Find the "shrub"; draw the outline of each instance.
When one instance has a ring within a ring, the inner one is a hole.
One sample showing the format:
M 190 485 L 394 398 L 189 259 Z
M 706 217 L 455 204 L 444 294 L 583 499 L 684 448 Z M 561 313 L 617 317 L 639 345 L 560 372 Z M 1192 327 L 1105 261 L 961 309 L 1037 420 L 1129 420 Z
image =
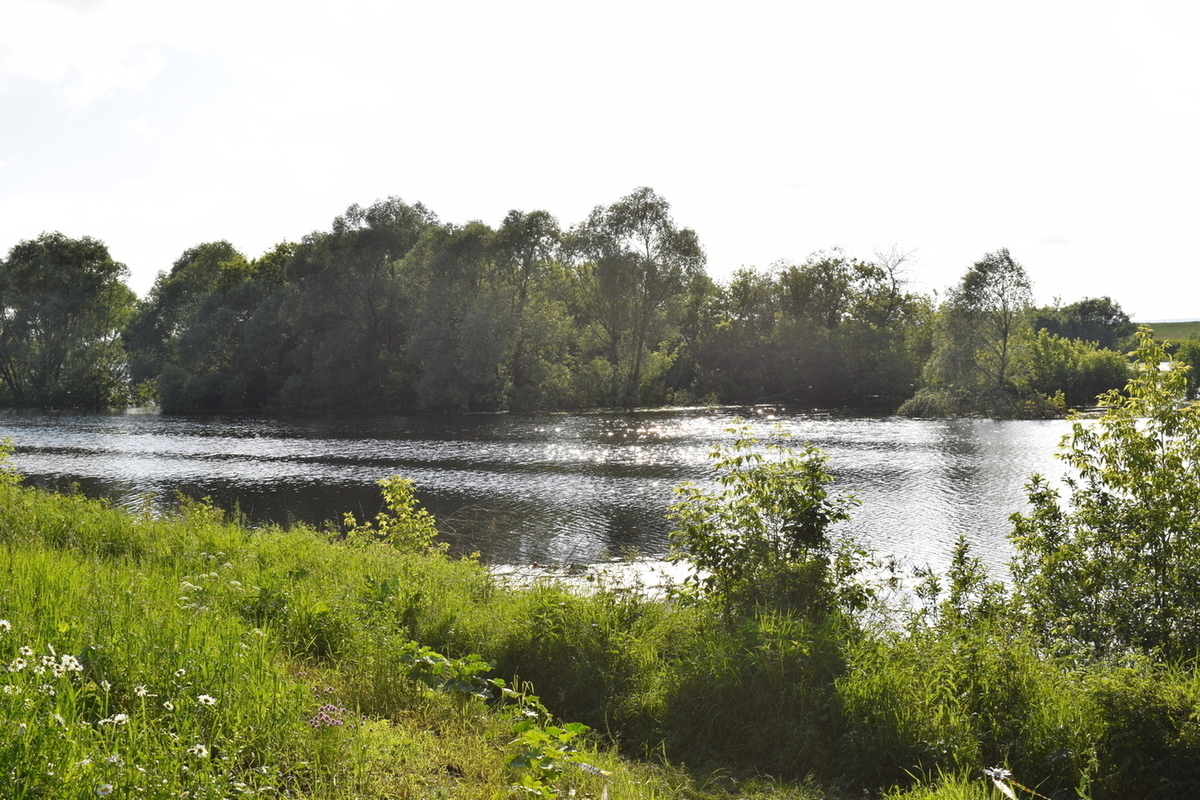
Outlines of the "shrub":
M 860 606 L 865 598 L 851 580 L 858 571 L 854 552 L 839 547 L 829 534 L 832 525 L 849 519 L 849 508 L 856 502 L 849 494 L 830 494 L 831 476 L 825 468 L 826 456 L 811 444 L 798 454 L 784 444 L 789 434 L 777 428 L 764 445 L 744 426 L 728 430 L 736 437 L 732 444 L 715 448 L 711 455 L 714 478 L 724 489 L 710 493 L 689 482 L 675 488 L 679 500 L 671 506 L 668 515 L 679 526 L 671 535 L 673 562 L 687 561 L 693 568 L 686 587 L 719 600 L 731 612 L 744 612 L 759 607 L 775 607 L 818 617 L 840 605 Z
M 1095 424 L 1079 420 L 1063 441 L 1059 455 L 1075 473 L 1065 479 L 1067 500 L 1042 477 L 1034 474 L 1027 489 L 1031 512 L 1013 516 L 1016 554 L 1014 573 L 1019 599 L 1037 631 L 1070 650 L 1080 645 L 1097 654 L 1139 649 L 1171 657 L 1193 655 L 1200 646 L 1200 535 L 1200 406 L 1186 404 L 1187 367 L 1170 360 L 1145 327 L 1138 332 L 1134 374 L 1123 393 L 1111 390 L 1100 398 L 1107 411 Z

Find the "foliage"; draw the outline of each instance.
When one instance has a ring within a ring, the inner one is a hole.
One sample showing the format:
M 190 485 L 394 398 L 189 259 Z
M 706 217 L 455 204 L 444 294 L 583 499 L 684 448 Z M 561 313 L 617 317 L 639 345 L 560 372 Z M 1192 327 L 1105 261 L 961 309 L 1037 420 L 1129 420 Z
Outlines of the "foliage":
M 1015 580 L 1031 622 L 1043 636 L 1063 647 L 1081 647 L 1098 654 L 1119 654 L 1131 649 L 1173 657 L 1193 655 L 1200 646 L 1200 488 L 1196 471 L 1200 462 L 1200 407 L 1183 403 L 1188 381 L 1184 365 L 1171 361 L 1145 328 L 1138 331 L 1133 374 L 1123 393 L 1113 390 L 1099 398 L 1107 410 L 1096 422 L 1078 421 L 1062 443 L 1059 456 L 1072 470 L 1064 480 L 1067 497 L 1042 477 L 1034 475 L 1026 489 L 1031 511 L 1014 516 Z
M 1191 339 L 1178 343 L 1173 353 L 1174 359 L 1188 366 L 1187 377 L 1188 382 L 1187 397 L 1194 400 L 1200 399 L 1200 339 Z
M 1050 398 L 1061 395 L 1064 406 L 1075 408 L 1093 406 L 1101 394 L 1124 386 L 1129 376 L 1128 360 L 1124 355 L 1113 350 L 1103 349 L 1091 342 L 1079 339 L 1070 340 L 1044 330 L 1028 332 L 1023 338 L 1014 383 L 1021 398 Z
M 929 311 L 920 296 L 907 292 L 900 272 L 903 257 L 864 262 L 836 250 L 812 254 L 803 264 L 778 263 L 767 271 L 739 269 L 727 283 L 717 287 L 703 303 L 694 349 L 699 370 L 696 392 L 742 402 L 758 402 L 767 399 L 817 406 L 894 407 L 910 395 L 924 359 L 923 328 Z
M 559 796 L 555 786 L 561 779 L 567 765 L 579 765 L 578 754 L 573 740 L 588 731 L 588 727 L 579 723 L 568 723 L 562 726 L 540 726 L 534 720 L 525 719 L 517 722 L 513 727 L 519 751 L 509 762 L 510 767 L 520 771 L 518 787 L 528 795 L 551 800 Z M 597 770 L 602 777 L 607 774 Z
M 416 244 L 423 233 L 437 222 L 435 215 L 421 203 L 409 204 L 394 196 L 365 207 L 355 204 L 333 220 L 330 231 L 316 231 L 303 238 L 287 265 L 279 307 L 279 319 L 289 334 L 285 356 L 287 372 L 275 400 L 288 408 L 381 408 L 391 396 L 406 396 L 410 373 L 403 344 L 409 335 L 414 304 L 401 279 L 399 263 Z
M 842 606 L 856 607 L 863 601 L 862 589 L 851 583 L 857 569 L 852 553 L 836 546 L 829 528 L 849 519 L 849 508 L 856 502 L 849 496 L 828 491 L 832 478 L 825 468 L 826 457 L 811 444 L 798 454 L 783 444 L 790 436 L 779 428 L 763 443 L 745 426 L 728 430 L 735 438 L 731 444 L 717 446 L 711 454 L 713 476 L 722 489 L 712 493 L 688 482 L 676 488 L 678 499 L 667 514 L 679 527 L 671 533 L 672 561 L 689 563 L 692 572 L 687 585 L 719 600 L 729 611 L 744 612 L 763 606 L 789 609 L 816 617 Z
M 571 232 L 570 250 L 576 257 L 575 282 L 575 304 L 591 329 L 599 355 L 609 362 L 611 381 L 607 403 L 631 408 L 641 404 L 645 382 L 655 374 L 646 374 L 670 334 L 666 315 L 702 276 L 706 256 L 693 230 L 677 226 L 670 214 L 670 204 L 648 187 L 642 187 L 607 207 L 596 207 L 587 220 Z
M 282 284 L 284 267 L 295 251 L 287 242 L 251 262 L 226 241 L 201 244 L 184 251 L 169 273 L 161 273 L 124 332 L 124 340 L 130 352 L 130 380 L 143 395 L 150 391 L 166 411 L 261 408 L 281 383 L 282 342 L 274 305 Z
M 987 254 L 965 274 L 949 303 L 958 311 L 976 317 L 969 326 L 968 344 L 974 348 L 976 368 L 986 386 L 1000 393 L 1008 390 L 1014 353 L 1012 346 L 1032 301 L 1032 291 L 1029 279 L 1023 268 L 1011 256 L 1006 248 Z
M 482 677 L 484 673 L 491 671 L 495 665 L 473 654 L 464 658 L 452 659 L 416 642 L 410 642 L 404 649 L 400 657 L 401 661 L 409 666 L 409 676 L 433 690 L 462 698 L 475 697 L 485 700 L 493 699 L 496 687 L 503 688 L 503 681 L 490 680 Z
M 1134 333 L 1136 327 L 1117 302 L 1105 296 L 1098 298 L 1088 298 L 1066 305 L 1040 309 L 1034 314 L 1031 323 L 1034 330 L 1043 330 L 1066 339 L 1090 342 L 1103 349 L 1116 349 L 1120 344 Z
M 343 520 L 346 536 L 351 542 L 367 540 L 384 542 L 404 550 L 419 552 L 425 551 L 444 552 L 448 545 L 436 542 L 437 530 L 432 516 L 427 510 L 420 507 L 415 495 L 414 481 L 398 476 L 392 476 L 377 482 L 381 489 L 386 510 L 379 513 L 372 522 L 358 523 L 353 513 L 346 513 Z
M 1115 800 L 1132 797 L 1167 798 L 1194 796 L 1200 779 L 1200 688 L 1194 671 L 1156 665 L 1143 658 L 1135 658 L 1090 675 L 1085 685 L 1088 699 L 1095 704 L 1097 720 L 1095 769 L 1091 782 L 1092 796 L 1096 800 Z
M 124 355 L 117 333 L 132 310 L 134 295 L 121 280 L 129 274 L 124 265 L 113 261 L 104 243 L 86 236 L 75 240 L 56 232 L 16 244 L 0 264 L 0 395 L 7 404 L 20 407 L 66 408 L 100 408 L 125 402 Z
M 967 271 L 939 310 L 932 352 L 923 370 L 921 389 L 898 412 L 910 416 L 978 414 L 1013 416 L 1017 414 L 1015 402 L 1015 367 L 1019 363 L 1021 335 L 1028 326 L 1027 313 L 1031 305 L 1031 284 L 1023 268 L 1003 249 L 985 255 Z

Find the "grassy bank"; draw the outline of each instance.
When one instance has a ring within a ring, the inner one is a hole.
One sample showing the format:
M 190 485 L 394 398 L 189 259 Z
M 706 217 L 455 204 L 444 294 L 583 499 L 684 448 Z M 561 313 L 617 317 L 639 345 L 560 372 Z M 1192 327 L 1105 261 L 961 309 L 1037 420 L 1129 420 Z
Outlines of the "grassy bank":
M 22 489 L 11 475 L 0 488 L 0 664 L 0 761 L 6 797 L 302 797 L 310 798 L 678 797 L 996 797 L 983 768 L 1006 767 L 1017 781 L 1048 797 L 1185 797 L 1200 787 L 1200 683 L 1193 669 L 1129 657 L 1100 663 L 1051 658 L 988 605 L 983 585 L 958 579 L 959 590 L 906 609 L 810 619 L 774 612 L 733 617 L 706 603 L 667 603 L 614 587 L 583 595 L 555 584 L 507 588 L 475 562 L 454 560 L 404 538 L 415 522 L 410 509 L 348 537 L 304 528 L 250 531 L 201 504 L 186 504 L 169 520 L 129 514 L 83 498 Z

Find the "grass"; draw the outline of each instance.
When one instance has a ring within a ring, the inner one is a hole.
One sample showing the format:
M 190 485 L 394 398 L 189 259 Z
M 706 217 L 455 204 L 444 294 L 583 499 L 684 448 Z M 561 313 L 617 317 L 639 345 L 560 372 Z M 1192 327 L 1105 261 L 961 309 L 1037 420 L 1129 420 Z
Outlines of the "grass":
M 1167 322 L 1150 324 L 1156 339 L 1163 341 L 1181 341 L 1193 338 L 1200 338 L 1200 321 L 1188 321 L 1186 322 Z
M 981 770 L 1000 766 L 1045 797 L 1189 797 L 1200 787 L 1200 680 L 1190 665 L 1165 666 L 1143 659 L 1089 665 L 1051 659 L 1001 616 L 899 614 L 880 627 L 839 616 L 813 621 L 770 612 L 732 619 L 703 604 L 668 603 L 612 586 L 583 595 L 552 582 L 526 587 L 506 587 L 476 563 L 417 547 L 305 528 L 250 531 L 202 504 L 188 503 L 169 519 L 132 515 L 81 497 L 45 494 L 20 487 L 10 475 L 0 487 L 0 768 L 8 778 L 0 793 L 12 798 L 173 797 L 418 798 L 600 797 L 617 798 L 978 798 L 1000 796 Z

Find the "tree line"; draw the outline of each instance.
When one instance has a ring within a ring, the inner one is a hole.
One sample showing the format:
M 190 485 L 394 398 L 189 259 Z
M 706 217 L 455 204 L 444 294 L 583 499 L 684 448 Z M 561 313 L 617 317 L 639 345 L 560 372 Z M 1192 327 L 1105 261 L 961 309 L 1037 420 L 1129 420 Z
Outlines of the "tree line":
M 1005 250 L 985 255 L 942 300 L 909 289 L 906 256 L 896 251 L 861 260 L 836 249 L 763 269 L 743 267 L 723 282 L 711 279 L 698 234 L 675 223 L 667 200 L 642 187 L 566 229 L 547 211 L 511 211 L 499 225 L 442 223 L 430 209 L 394 198 L 349 208 L 326 229 L 249 259 L 227 241 L 201 243 L 184 251 L 141 300 L 124 283 L 129 273 L 98 240 L 51 233 L 15 245 L 0 265 L 0 404 L 11 407 L 90 408 L 155 401 L 166 411 L 297 410 L 353 409 L 404 412 L 527 411 L 702 403 L 771 403 L 804 407 L 896 410 L 915 415 L 1039 415 L 1093 402 L 1098 393 L 1124 385 L 1130 318 L 1108 297 L 1035 309 L 1028 275 Z

